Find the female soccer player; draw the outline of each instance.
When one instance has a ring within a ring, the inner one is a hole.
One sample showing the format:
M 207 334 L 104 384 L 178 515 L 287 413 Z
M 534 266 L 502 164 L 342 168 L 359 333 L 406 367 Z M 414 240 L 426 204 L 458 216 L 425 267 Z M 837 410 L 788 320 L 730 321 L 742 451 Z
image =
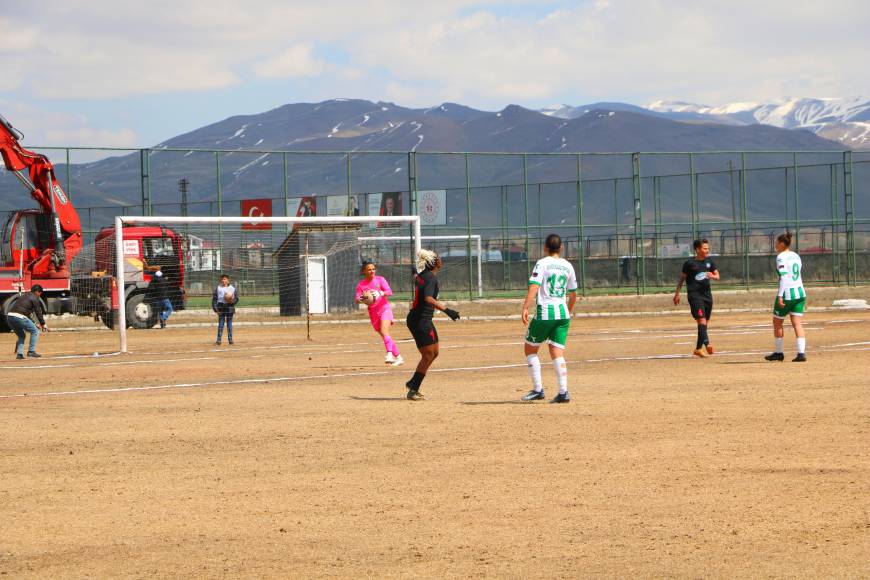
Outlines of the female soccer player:
M 775 247 L 777 252 L 776 265 L 779 276 L 779 288 L 773 309 L 773 328 L 775 340 L 775 351 L 764 358 L 769 361 L 784 361 L 784 335 L 783 320 L 788 314 L 796 337 L 797 349 L 797 355 L 791 362 L 806 362 L 805 350 L 806 346 L 805 332 L 802 323 L 806 300 L 806 294 L 802 282 L 801 270 L 802 266 L 801 259 L 797 253 L 790 251 L 793 233 L 786 233 L 777 237 Z
M 408 400 L 421 400 L 425 398 L 419 390 L 429 368 L 439 353 L 439 344 L 438 335 L 432 320 L 435 309 L 442 311 L 454 321 L 460 318 L 459 313 L 447 307 L 437 300 L 439 292 L 439 285 L 436 275 L 443 265 L 440 257 L 433 251 L 423 249 L 417 252 L 414 297 L 406 322 L 421 355 L 421 359 L 412 378 L 406 383 Z
M 686 261 L 683 266 L 673 299 L 675 305 L 680 304 L 680 292 L 682 285 L 686 282 L 688 300 L 691 313 L 697 324 L 698 335 L 693 355 L 703 358 L 713 354 L 714 350 L 710 344 L 707 330 L 710 317 L 712 312 L 713 302 L 710 280 L 720 280 L 720 274 L 714 262 L 708 258 L 710 250 L 708 240 L 703 239 L 693 241 L 693 247 L 696 253 L 695 257 Z
M 549 352 L 559 385 L 559 393 L 550 403 L 570 403 L 570 396 L 568 392 L 567 369 L 563 355 L 565 350 L 572 311 L 577 299 L 577 283 L 575 271 L 569 262 L 561 258 L 562 242 L 558 234 L 551 234 L 546 238 L 545 245 L 547 255 L 536 263 L 529 281 L 529 287 L 522 311 L 522 322 L 528 326 L 524 348 L 533 389 L 523 397 L 523 401 L 532 401 L 545 398 L 541 376 L 541 364 L 537 353 L 542 343 L 548 342 Z M 529 309 L 536 300 L 537 304 L 536 313 L 530 322 Z
M 390 328 L 394 321 L 392 310 L 388 299 L 393 293 L 386 279 L 381 276 L 376 275 L 376 266 L 370 262 L 364 262 L 360 272 L 364 277 L 358 284 L 355 291 L 356 303 L 363 303 L 365 294 L 369 294 L 374 297 L 374 302 L 368 304 L 368 312 L 372 326 L 377 333 L 382 337 L 386 351 L 385 363 L 395 366 L 403 365 L 404 361 L 400 354 L 397 346 L 390 335 Z

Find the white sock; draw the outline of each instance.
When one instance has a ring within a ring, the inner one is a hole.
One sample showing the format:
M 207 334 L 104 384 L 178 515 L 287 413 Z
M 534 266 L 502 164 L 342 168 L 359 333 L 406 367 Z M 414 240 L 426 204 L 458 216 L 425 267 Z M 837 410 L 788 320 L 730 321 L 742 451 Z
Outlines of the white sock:
M 528 371 L 532 381 L 534 390 L 539 392 L 543 390 L 541 374 L 541 365 L 540 360 L 537 354 L 527 355 Z
M 784 351 L 784 338 L 775 338 L 775 352 L 778 353 L 783 353 Z
M 797 338 L 796 340 L 797 344 L 797 349 L 798 353 L 803 354 L 805 354 L 806 345 L 806 341 L 805 337 L 801 338 Z
M 568 381 L 566 361 L 563 357 L 560 357 L 552 360 L 553 366 L 557 376 L 559 387 L 559 392 L 565 394 L 568 389 Z

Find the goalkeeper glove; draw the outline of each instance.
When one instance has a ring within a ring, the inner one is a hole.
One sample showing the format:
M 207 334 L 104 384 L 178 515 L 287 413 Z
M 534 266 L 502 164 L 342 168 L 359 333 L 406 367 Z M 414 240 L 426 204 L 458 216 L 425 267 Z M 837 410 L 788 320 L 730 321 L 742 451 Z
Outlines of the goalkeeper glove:
M 445 314 L 450 317 L 453 321 L 457 320 L 461 317 L 460 316 L 459 312 L 449 308 L 446 308 L 444 311 Z

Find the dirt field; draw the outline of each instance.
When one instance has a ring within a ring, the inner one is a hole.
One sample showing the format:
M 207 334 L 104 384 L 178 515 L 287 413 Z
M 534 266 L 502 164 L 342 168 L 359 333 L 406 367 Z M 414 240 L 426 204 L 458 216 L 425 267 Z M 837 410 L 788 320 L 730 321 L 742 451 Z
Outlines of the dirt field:
M 403 326 L 395 331 L 408 364 L 398 369 L 383 366 L 382 345 L 365 324 L 315 325 L 315 341 L 306 343 L 303 326 L 236 327 L 236 346 L 214 347 L 211 327 L 183 327 L 130 332 L 130 356 L 89 356 L 117 348 L 109 331 L 58 332 L 42 336 L 42 360 L 0 362 L 0 573 L 12 577 L 396 577 L 869 576 L 870 546 L 870 312 L 813 312 L 807 318 L 809 363 L 766 363 L 761 357 L 772 349 L 768 313 L 714 313 L 710 334 L 718 354 L 707 360 L 690 358 L 695 333 L 689 315 L 576 319 L 572 326 L 568 355 L 572 404 L 519 403 L 528 386 L 518 320 L 438 322 L 443 352 L 422 388 L 429 400 L 408 403 L 403 386 L 418 358 Z M 544 379 L 548 397 L 556 393 L 554 374 L 544 354 Z M 794 352 L 794 337 L 787 334 L 787 361 Z

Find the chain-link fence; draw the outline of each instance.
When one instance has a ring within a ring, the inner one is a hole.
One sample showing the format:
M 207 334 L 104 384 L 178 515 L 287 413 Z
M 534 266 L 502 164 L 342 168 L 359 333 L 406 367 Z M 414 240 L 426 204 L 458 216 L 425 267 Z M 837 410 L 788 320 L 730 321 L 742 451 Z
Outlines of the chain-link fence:
M 476 297 L 481 278 L 485 296 L 513 295 L 524 290 L 531 266 L 542 253 L 542 240 L 550 233 L 559 233 L 565 241 L 565 257 L 575 263 L 582 291 L 625 291 L 641 293 L 672 287 L 694 239 L 707 238 L 722 273 L 722 284 L 746 287 L 775 283 L 773 239 L 786 230 L 796 233 L 795 249 L 804 257 L 804 277 L 809 283 L 852 284 L 870 282 L 870 151 L 824 152 L 724 152 L 574 154 L 241 151 L 237 150 L 102 150 L 42 148 L 56 166 L 58 178 L 76 204 L 87 241 L 117 215 L 237 216 L 251 212 L 251 200 L 265 201 L 256 209 L 276 215 L 356 215 L 419 214 L 423 219 L 425 236 L 467 236 L 439 244 L 450 272 L 443 286 Z M 26 194 L 7 172 L 0 172 L 0 204 L 9 210 L 21 206 Z M 253 233 L 248 242 L 262 252 L 279 247 L 287 231 Z M 477 269 L 477 247 L 471 236 L 481 236 L 481 269 Z

